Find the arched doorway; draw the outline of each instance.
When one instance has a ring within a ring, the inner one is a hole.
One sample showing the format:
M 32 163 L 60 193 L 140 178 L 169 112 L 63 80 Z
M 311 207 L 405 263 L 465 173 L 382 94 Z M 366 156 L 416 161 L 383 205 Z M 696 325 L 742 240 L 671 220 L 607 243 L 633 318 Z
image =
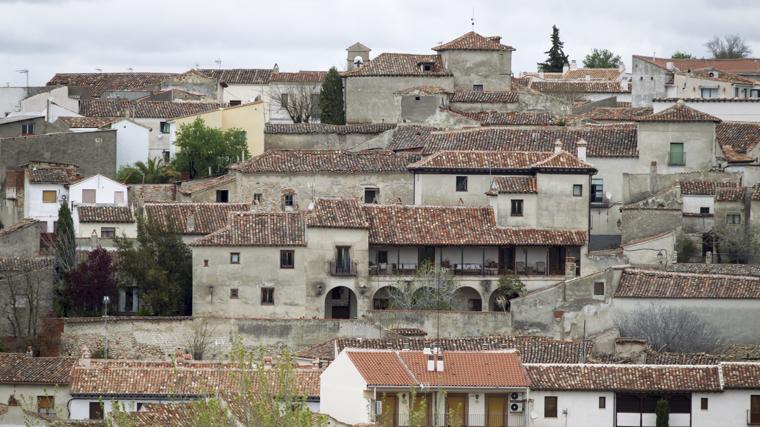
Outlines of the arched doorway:
M 355 294 L 350 288 L 343 286 L 337 286 L 326 293 L 325 300 L 325 318 L 330 319 L 351 319 L 357 317 L 357 298 Z
M 402 293 L 399 289 L 394 286 L 384 286 L 376 291 L 373 297 L 372 310 L 383 310 L 391 308 L 397 308 L 401 305 Z
M 471 287 L 465 286 L 459 288 L 454 292 L 452 304 L 452 309 L 459 311 L 482 311 L 482 298 L 478 291 Z
M 499 311 L 506 312 L 510 311 L 511 307 L 511 300 L 519 296 L 519 294 L 517 291 L 513 291 L 502 289 L 496 289 L 491 295 L 489 299 L 489 311 Z

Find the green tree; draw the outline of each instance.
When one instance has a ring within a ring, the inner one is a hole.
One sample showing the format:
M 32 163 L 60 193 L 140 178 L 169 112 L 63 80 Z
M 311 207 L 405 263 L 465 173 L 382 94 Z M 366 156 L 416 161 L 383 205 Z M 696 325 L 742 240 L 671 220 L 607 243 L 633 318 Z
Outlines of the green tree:
M 714 59 L 732 59 L 745 58 L 749 56 L 751 52 L 751 50 L 741 36 L 735 34 L 733 35 L 727 35 L 722 38 L 718 36 L 715 36 L 709 41 L 705 45 L 712 54 Z
M 126 166 L 122 166 L 117 172 L 117 180 L 125 184 L 159 184 L 171 182 L 179 178 L 179 174 L 171 165 L 167 164 L 161 159 L 150 159 L 146 162 L 138 161 L 134 165 Z
M 517 275 L 511 272 L 509 272 L 499 277 L 497 289 L 493 292 L 494 304 L 499 308 L 506 312 L 510 310 L 510 301 L 525 292 L 526 288 L 525 284 L 521 281 Z
M 146 220 L 141 216 L 137 217 L 137 232 L 136 246 L 132 240 L 120 237 L 114 238 L 118 251 L 118 270 L 119 278 L 122 283 L 133 283 L 137 288 L 141 299 L 149 315 L 181 315 L 190 313 L 192 304 L 192 256 L 190 250 L 183 242 L 174 225 L 164 226 L 150 219 Z
M 320 119 L 321 123 L 340 125 L 345 124 L 345 117 L 343 95 L 342 78 L 335 67 L 331 67 L 327 74 L 320 91 L 319 105 L 320 109 Z
M 64 281 L 65 275 L 77 266 L 76 251 L 76 242 L 73 221 L 70 209 L 66 200 L 64 200 L 59 207 L 57 223 L 56 224 L 54 245 L 55 253 L 54 309 L 58 315 L 64 315 L 67 311 L 67 303 L 64 294 Z
M 698 249 L 693 240 L 689 238 L 682 234 L 679 234 L 676 240 L 675 249 L 677 253 L 678 263 L 685 263 L 690 262 L 691 258 L 692 258 L 698 255 Z
M 568 55 L 565 54 L 563 50 L 564 43 L 560 39 L 558 26 L 553 25 L 552 30 L 552 35 L 550 36 L 551 44 L 551 48 L 545 52 L 548 56 L 547 61 L 538 64 L 539 71 L 548 72 L 562 72 L 564 66 L 568 64 Z
M 669 427 L 669 403 L 666 399 L 661 399 L 657 401 L 655 409 L 656 417 L 656 427 Z
M 232 163 L 246 159 L 250 156 L 247 146 L 246 135 L 245 131 L 238 129 L 221 130 L 207 126 L 202 118 L 197 118 L 194 122 L 180 126 L 175 144 L 177 148 L 177 154 L 173 165 L 178 171 L 187 173 L 191 179 L 193 178 L 219 175 L 225 172 L 227 167 Z
M 689 53 L 681 51 L 675 51 L 671 56 L 672 59 L 689 59 L 693 58 L 693 55 Z
M 414 277 L 411 281 L 406 280 L 400 281 L 388 292 L 389 302 L 389 308 L 409 310 L 453 310 L 456 287 L 452 272 L 447 269 L 435 266 L 431 263 L 427 262 L 420 265 Z
M 622 63 L 621 56 L 615 54 L 611 51 L 607 49 L 592 49 L 591 53 L 586 55 L 583 61 L 584 68 L 618 68 Z

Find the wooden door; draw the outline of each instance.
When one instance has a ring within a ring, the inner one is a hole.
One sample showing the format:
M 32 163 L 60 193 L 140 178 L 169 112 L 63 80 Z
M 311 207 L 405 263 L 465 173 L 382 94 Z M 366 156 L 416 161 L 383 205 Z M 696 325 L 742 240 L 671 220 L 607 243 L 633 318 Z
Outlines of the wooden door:
M 486 427 L 506 427 L 506 396 L 502 395 L 486 395 Z
M 379 426 L 384 427 L 398 427 L 396 408 L 397 410 L 396 397 L 394 394 L 383 394 L 380 399 L 382 403 L 382 411 L 377 421 Z
M 446 396 L 446 417 L 447 421 L 446 425 L 450 427 L 462 427 L 467 425 L 467 394 L 451 394 Z
M 760 395 L 751 395 L 750 416 L 750 424 L 760 424 Z
M 414 399 L 409 418 L 409 425 L 413 427 L 427 427 L 431 425 L 430 420 L 431 396 L 427 394 L 417 394 Z

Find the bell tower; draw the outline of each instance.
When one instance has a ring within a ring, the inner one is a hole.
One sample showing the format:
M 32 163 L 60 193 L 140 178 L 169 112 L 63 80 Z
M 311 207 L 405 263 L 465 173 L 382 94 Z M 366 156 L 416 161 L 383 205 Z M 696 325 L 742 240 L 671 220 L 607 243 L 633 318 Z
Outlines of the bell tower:
M 358 42 L 346 48 L 347 54 L 347 66 L 346 70 L 349 71 L 357 68 L 369 62 L 369 54 L 371 49 L 361 43 Z

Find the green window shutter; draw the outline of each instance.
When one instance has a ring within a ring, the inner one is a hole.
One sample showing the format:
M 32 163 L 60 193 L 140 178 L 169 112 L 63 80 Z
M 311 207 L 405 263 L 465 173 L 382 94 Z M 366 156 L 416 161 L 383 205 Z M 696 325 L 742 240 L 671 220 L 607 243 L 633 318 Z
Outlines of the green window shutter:
M 685 165 L 684 156 L 684 148 L 683 143 L 670 143 L 669 164 L 672 165 Z

